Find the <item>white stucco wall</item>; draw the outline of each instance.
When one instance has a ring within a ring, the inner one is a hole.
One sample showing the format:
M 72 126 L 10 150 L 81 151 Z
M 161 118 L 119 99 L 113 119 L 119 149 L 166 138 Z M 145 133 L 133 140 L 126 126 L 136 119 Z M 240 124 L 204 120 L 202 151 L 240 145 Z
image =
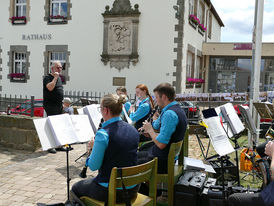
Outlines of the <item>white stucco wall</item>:
M 139 9 L 141 13 L 139 27 L 139 40 L 138 44 L 139 62 L 134 66 L 131 64 L 129 69 L 126 68 L 120 71 L 114 68 L 110 68 L 109 63 L 106 67 L 101 60 L 101 56 L 103 45 L 103 18 L 101 14 L 105 11 L 105 6 L 108 5 L 112 6 L 113 0 L 97 0 L 96 2 L 88 0 L 72 1 L 72 5 L 71 12 L 72 18 L 66 25 L 48 25 L 44 20 L 44 0 L 36 0 L 30 2 L 30 21 L 25 25 L 20 25 L 14 26 L 8 21 L 9 15 L 9 1 L 0 1 L 0 24 L 2 29 L 0 31 L 0 45 L 2 49 L 2 74 L 3 78 L 0 83 L 2 86 L 2 94 L 12 94 L 35 95 L 35 97 L 42 97 L 42 77 L 44 73 L 44 68 L 43 68 L 45 45 L 68 45 L 70 67 L 69 72 L 70 80 L 64 86 L 64 90 L 114 92 L 116 87 L 112 87 L 112 77 L 126 77 L 126 86 L 130 93 L 133 93 L 136 85 L 140 83 L 146 83 L 151 91 L 160 82 L 172 82 L 175 78 L 171 75 L 175 70 L 173 64 L 173 60 L 177 57 L 173 50 L 176 45 L 174 43 L 174 38 L 177 34 L 174 29 L 177 19 L 175 19 L 173 5 L 176 5 L 176 0 L 169 1 L 163 0 L 131 0 L 132 8 L 137 2 L 139 5 Z M 25 83 L 17 83 L 11 82 L 7 77 L 9 70 L 7 64 L 9 60 L 7 53 L 10 49 L 10 45 L 26 45 L 30 54 L 30 64 L 29 71 L 30 79 Z M 22 34 L 52 34 L 52 40 L 22 40 Z
M 187 56 L 188 48 L 188 44 L 189 44 L 195 48 L 195 61 L 196 61 L 197 55 L 197 50 L 202 51 L 202 46 L 204 42 L 219 42 L 221 37 L 221 27 L 218 22 L 215 16 L 212 13 L 212 29 L 211 38 L 206 37 L 207 33 L 207 30 L 203 36 L 198 32 L 198 28 L 194 29 L 189 23 L 189 4 L 187 0 L 185 3 L 185 16 L 184 14 L 185 21 L 184 32 L 183 43 L 184 41 L 183 48 L 183 55 L 182 66 L 183 64 L 182 73 L 182 93 L 202 92 L 204 90 L 201 88 L 197 88 L 194 90 L 193 88 L 189 89 L 185 89 L 186 75 Z M 210 11 L 208 11 L 208 5 L 205 3 L 205 21 L 208 21 L 208 17 L 206 17 Z M 208 28 L 208 23 L 204 25 Z M 196 62 L 195 63 L 195 69 L 196 67 Z
M 101 60 L 101 56 L 103 47 L 103 16 L 101 15 L 105 10 L 105 6 L 108 5 L 112 8 L 113 0 L 102 0 L 92 1 L 88 0 L 72 1 L 71 15 L 73 19 L 64 25 L 48 25 L 44 20 L 45 12 L 44 8 L 45 0 L 40 0 L 30 1 L 30 21 L 25 25 L 19 25 L 13 26 L 9 21 L 9 0 L 4 1 L 0 1 L 0 42 L 2 63 L 2 80 L 0 80 L 0 85 L 2 88 L 1 94 L 12 94 L 33 95 L 38 98 L 42 97 L 42 77 L 44 74 L 44 53 L 47 45 L 68 45 L 70 67 L 68 68 L 70 80 L 64 86 L 65 91 L 79 91 L 114 92 L 117 86 L 112 86 L 113 77 L 126 77 L 126 86 L 130 94 L 133 93 L 137 84 L 143 83 L 147 85 L 151 92 L 156 85 L 162 82 L 167 82 L 171 83 L 176 80 L 172 73 L 176 71 L 174 61 L 177 57 L 173 50 L 178 46 L 174 43 L 174 38 L 178 35 L 175 29 L 175 25 L 178 24 L 173 6 L 177 4 L 177 0 L 131 0 L 132 8 L 138 2 L 141 15 L 140 15 L 138 43 L 139 62 L 134 67 L 131 63 L 129 69 L 125 68 L 119 72 L 116 68 L 110 68 L 109 63 L 105 66 Z M 182 68 L 182 92 L 193 92 L 193 89 L 185 90 L 187 49 L 188 44 L 194 46 L 197 55 L 197 49 L 201 51 L 203 42 L 216 42 L 220 41 L 221 29 L 214 15 L 212 15 L 212 34 L 211 39 L 201 35 L 188 24 L 188 1 L 185 1 L 185 5 Z M 30 64 L 29 71 L 30 79 L 25 83 L 19 83 L 11 82 L 7 77 L 9 70 L 7 64 L 9 60 L 8 52 L 11 45 L 26 45 L 30 54 L 29 60 Z M 31 34 L 52 34 L 52 40 L 22 40 L 22 34 L 28 35 Z M 202 91 L 198 89 L 197 92 Z

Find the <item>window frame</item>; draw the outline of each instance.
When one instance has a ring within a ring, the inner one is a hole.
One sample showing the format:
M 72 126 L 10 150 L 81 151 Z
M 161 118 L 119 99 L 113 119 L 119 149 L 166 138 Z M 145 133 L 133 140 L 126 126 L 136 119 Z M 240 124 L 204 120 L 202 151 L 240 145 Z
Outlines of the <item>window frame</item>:
M 11 45 L 10 47 L 10 51 L 8 52 L 9 60 L 8 64 L 7 64 L 9 68 L 9 73 L 7 76 L 8 80 L 9 78 L 11 82 L 17 82 L 26 83 L 29 78 L 30 78 L 29 73 L 29 69 L 30 65 L 29 60 L 30 53 L 31 52 L 27 51 L 27 46 L 17 45 Z M 16 72 L 16 67 L 15 69 L 16 62 L 20 62 L 20 60 L 16 60 L 16 53 L 19 54 L 19 53 L 24 54 L 25 54 L 25 61 L 24 59 L 25 66 L 25 70 L 23 73 L 23 67 L 21 67 L 21 71 L 24 75 L 25 76 L 15 76 L 17 75 L 12 76 L 11 74 L 21 73 L 20 72 Z
M 15 0 L 14 12 L 14 16 L 18 17 L 22 17 L 27 15 L 27 4 L 27 0 L 22 0 L 26 2 L 22 3 L 18 3 L 16 2 L 21 0 Z M 24 15 L 19 16 L 17 13 L 17 7 L 21 7 L 21 8 L 20 10 L 22 14 L 24 10 L 25 9 L 23 9 L 25 5 L 26 9 L 25 13 L 26 12 Z
M 23 70 L 23 63 L 27 64 L 26 63 L 26 56 L 27 56 L 26 52 L 15 52 L 17 51 L 13 52 L 13 66 L 12 70 L 13 69 L 12 73 L 24 73 Z M 16 71 L 16 63 L 18 63 L 20 67 L 19 70 L 19 72 Z M 19 57 L 18 59 L 15 57 Z
M 48 25 L 61 24 L 66 24 L 69 22 L 67 21 L 72 19 L 71 15 L 71 11 L 72 5 L 71 0 L 50 0 L 45 0 L 45 14 L 44 21 L 46 21 Z M 65 1 L 67 5 L 67 9 L 66 16 L 62 16 L 60 15 L 61 9 L 61 4 L 64 3 Z M 52 10 L 54 1 L 56 4 L 57 2 L 58 1 L 59 6 L 58 9 L 59 14 L 54 16 Z
M 20 25 L 27 24 L 28 21 L 30 21 L 30 0 L 25 0 L 25 3 L 17 3 L 17 0 L 10 0 L 9 15 L 9 22 L 11 22 L 13 26 L 14 25 Z M 23 16 L 19 16 L 16 11 L 17 5 L 26 5 L 26 14 Z
M 69 60 L 70 53 L 68 50 L 68 45 L 46 45 L 45 51 L 44 54 L 44 65 L 43 63 L 44 69 L 44 76 L 45 76 L 50 72 L 51 64 L 51 63 L 56 60 L 51 60 L 51 54 L 55 52 L 58 53 L 65 53 L 65 61 L 59 60 L 62 64 L 63 68 L 61 74 L 62 83 L 65 85 L 70 79 L 69 73 L 69 69 L 70 65 Z

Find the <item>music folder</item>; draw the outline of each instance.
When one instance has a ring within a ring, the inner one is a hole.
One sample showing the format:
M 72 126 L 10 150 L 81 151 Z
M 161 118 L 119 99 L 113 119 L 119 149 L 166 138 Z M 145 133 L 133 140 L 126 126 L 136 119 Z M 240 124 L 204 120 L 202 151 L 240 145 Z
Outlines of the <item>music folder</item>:
M 77 115 L 62 114 L 58 115 L 55 115 L 44 118 L 34 119 L 33 121 L 43 150 L 46 150 L 70 144 L 78 143 L 82 143 L 90 141 L 94 136 L 94 132 L 91 126 L 87 115 Z
M 261 118 L 266 119 L 273 119 L 274 112 L 273 109 L 273 105 L 264 103 L 259 103 L 259 102 L 257 103 L 253 103 L 253 104 L 255 108 L 259 114 Z

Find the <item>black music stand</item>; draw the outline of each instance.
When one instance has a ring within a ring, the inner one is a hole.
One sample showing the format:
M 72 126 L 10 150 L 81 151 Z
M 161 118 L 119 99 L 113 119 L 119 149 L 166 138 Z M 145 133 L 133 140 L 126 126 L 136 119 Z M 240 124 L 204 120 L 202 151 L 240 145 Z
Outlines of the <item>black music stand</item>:
M 37 203 L 37 206 L 73 206 L 73 205 L 70 201 L 69 195 L 70 187 L 70 182 L 71 178 L 69 176 L 69 151 L 73 150 L 73 149 L 70 144 L 69 145 L 65 145 L 66 157 L 66 162 L 67 178 L 66 176 L 67 182 L 67 199 L 65 203 L 57 203 L 48 205 L 43 203 Z

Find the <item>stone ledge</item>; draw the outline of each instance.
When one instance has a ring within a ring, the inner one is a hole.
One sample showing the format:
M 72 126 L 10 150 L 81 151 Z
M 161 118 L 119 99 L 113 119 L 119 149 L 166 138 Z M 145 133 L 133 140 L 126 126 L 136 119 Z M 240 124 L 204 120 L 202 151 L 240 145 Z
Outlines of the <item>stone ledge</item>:
M 16 149 L 29 150 L 34 151 L 39 148 L 41 147 L 41 145 L 36 131 L 33 122 L 33 118 L 25 116 L 19 115 L 0 115 L 0 144 L 4 146 Z

